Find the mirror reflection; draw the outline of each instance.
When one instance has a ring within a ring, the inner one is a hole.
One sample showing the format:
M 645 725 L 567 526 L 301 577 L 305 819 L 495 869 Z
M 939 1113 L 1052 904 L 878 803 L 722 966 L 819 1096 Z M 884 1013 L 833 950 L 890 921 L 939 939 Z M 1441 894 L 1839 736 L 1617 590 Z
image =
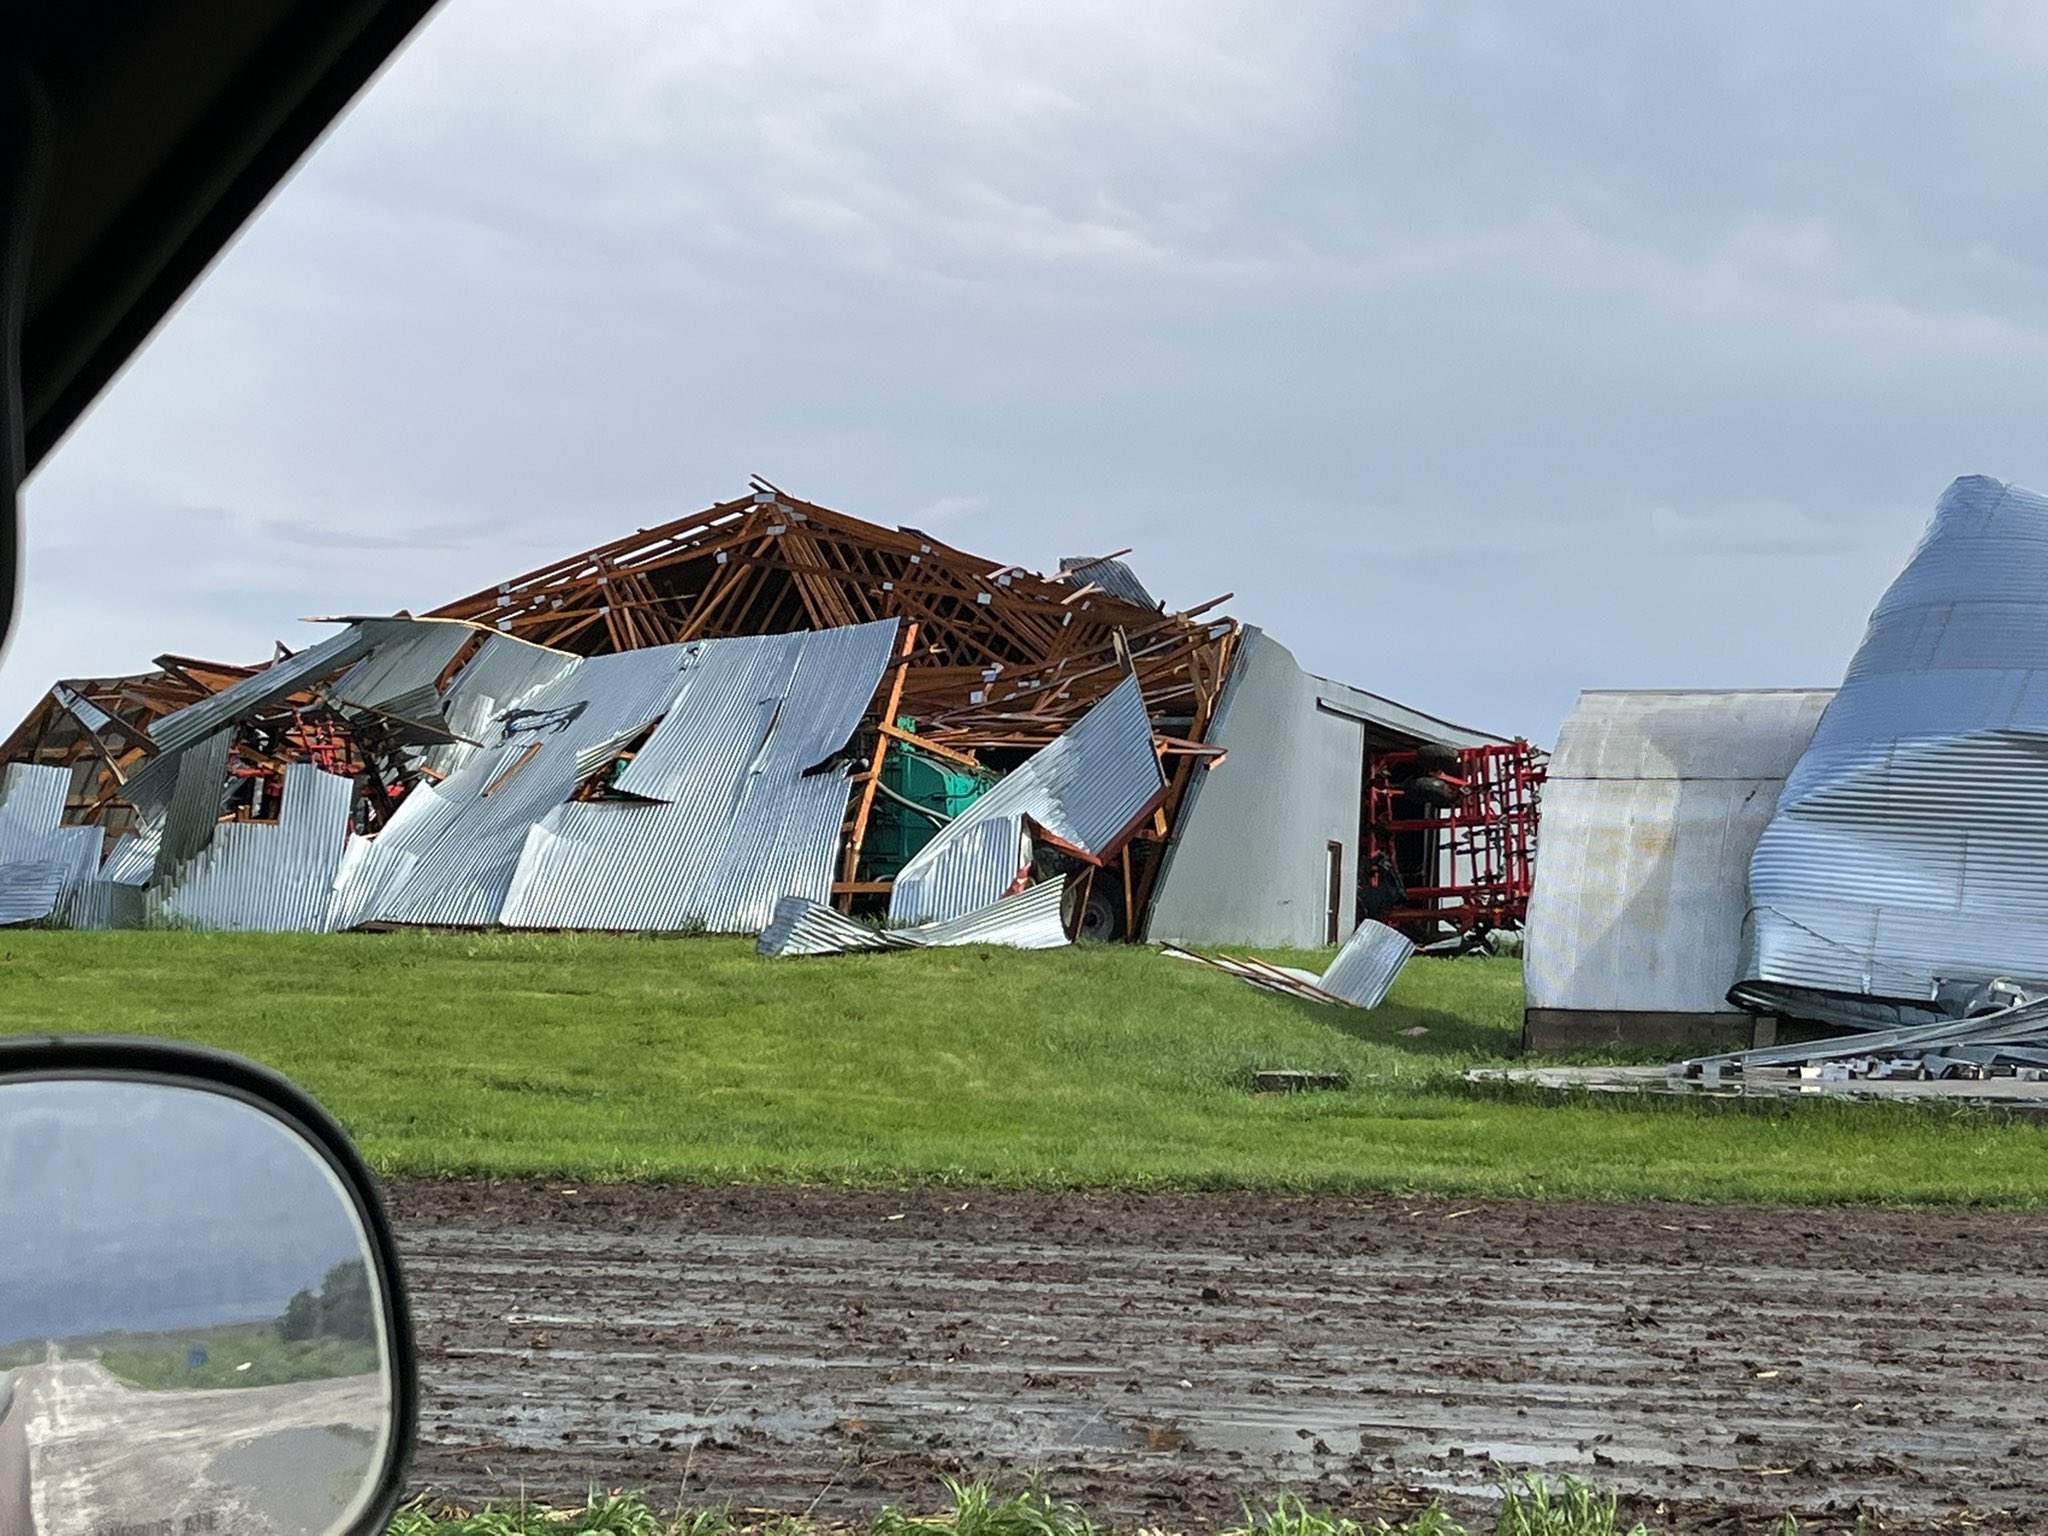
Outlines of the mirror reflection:
M 366 1235 L 346 1190 L 315 1149 L 271 1115 L 231 1097 L 194 1087 L 102 1081 L 0 1082 L 0 1536 L 327 1536 L 369 1499 L 386 1458 L 392 1413 L 383 1310 Z

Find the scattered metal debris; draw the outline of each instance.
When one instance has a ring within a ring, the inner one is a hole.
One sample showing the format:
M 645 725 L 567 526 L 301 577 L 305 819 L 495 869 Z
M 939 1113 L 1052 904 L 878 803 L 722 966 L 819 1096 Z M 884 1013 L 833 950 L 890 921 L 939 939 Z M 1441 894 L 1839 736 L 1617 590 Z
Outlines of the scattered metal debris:
M 1001 898 L 1030 868 L 1035 844 L 1045 844 L 1092 867 L 1101 867 L 1159 807 L 1167 790 L 1138 679 L 1133 673 L 1067 733 L 1028 760 L 944 828 L 898 873 L 890 899 L 890 915 L 900 920 L 943 920 L 963 916 Z
M 1384 1001 L 1415 949 L 1411 941 L 1395 930 L 1369 920 L 1362 923 L 1322 975 L 1253 958 L 1203 954 L 1168 944 L 1160 949 L 1167 957 L 1216 968 L 1264 989 L 1306 1001 L 1367 1009 L 1376 1008 Z
M 1820 1040 L 1795 1042 L 1691 1058 L 1668 1068 L 1671 1077 L 1713 1085 L 1746 1082 L 1774 1072 L 1809 1081 L 1970 1081 L 2001 1077 L 2048 1082 L 2048 995 L 2026 991 L 2002 978 L 1980 989 L 1964 1016 L 1927 1024 L 1854 1032 Z
M 1509 1084 L 1564 1093 L 1578 1092 L 1631 1096 L 1697 1096 L 1731 1099 L 1821 1099 L 1881 1103 L 1952 1103 L 2030 1116 L 2048 1116 L 2048 1081 L 2035 1077 L 2009 1075 L 1972 1079 L 1875 1078 L 1780 1069 L 1761 1070 L 1744 1075 L 1688 1077 L 1660 1066 L 1483 1068 L 1467 1070 L 1464 1080 L 1477 1085 Z
M 856 921 L 819 902 L 791 895 L 777 902 L 772 920 L 757 941 L 757 953 L 771 957 L 831 955 L 908 948 L 929 948 L 987 944 L 1020 949 L 1045 949 L 1065 946 L 1069 942 L 1062 919 L 1063 878 L 1030 887 L 969 915 L 946 922 L 908 927 L 878 927 Z

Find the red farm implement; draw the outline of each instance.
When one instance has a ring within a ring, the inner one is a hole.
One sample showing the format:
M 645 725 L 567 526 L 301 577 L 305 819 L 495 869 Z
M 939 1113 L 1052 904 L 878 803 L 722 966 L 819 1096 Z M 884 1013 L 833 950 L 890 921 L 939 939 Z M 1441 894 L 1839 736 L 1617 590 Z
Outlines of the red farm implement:
M 1527 742 L 1519 741 L 1461 749 L 1433 746 L 1373 753 L 1367 763 L 1359 915 L 1389 923 L 1423 944 L 1446 936 L 1522 926 L 1533 881 L 1541 792 L 1548 756 Z

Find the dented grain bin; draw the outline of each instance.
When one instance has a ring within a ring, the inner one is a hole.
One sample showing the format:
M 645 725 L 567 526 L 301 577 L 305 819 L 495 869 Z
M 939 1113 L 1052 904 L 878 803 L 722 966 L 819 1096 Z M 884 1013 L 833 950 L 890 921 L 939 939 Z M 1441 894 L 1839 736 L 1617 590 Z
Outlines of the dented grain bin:
M 1747 1008 L 1854 1026 L 1887 1027 L 1946 1017 L 1996 977 L 2048 989 L 2048 602 L 2048 498 L 1986 478 L 1969 476 L 1948 488 L 1913 559 L 1880 602 L 1847 676 L 1790 779 L 1751 862 L 1746 964 L 1730 996 Z

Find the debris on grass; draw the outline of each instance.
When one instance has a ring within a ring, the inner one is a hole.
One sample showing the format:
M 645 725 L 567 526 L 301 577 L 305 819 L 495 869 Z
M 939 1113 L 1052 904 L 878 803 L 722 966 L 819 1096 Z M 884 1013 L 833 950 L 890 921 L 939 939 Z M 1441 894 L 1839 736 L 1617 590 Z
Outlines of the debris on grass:
M 1358 928 L 1321 975 L 1252 958 L 1203 954 L 1171 944 L 1160 945 L 1165 956 L 1222 970 L 1262 989 L 1306 1001 L 1366 1009 L 1376 1008 L 1385 1000 L 1416 947 L 1397 930 L 1367 919 Z

